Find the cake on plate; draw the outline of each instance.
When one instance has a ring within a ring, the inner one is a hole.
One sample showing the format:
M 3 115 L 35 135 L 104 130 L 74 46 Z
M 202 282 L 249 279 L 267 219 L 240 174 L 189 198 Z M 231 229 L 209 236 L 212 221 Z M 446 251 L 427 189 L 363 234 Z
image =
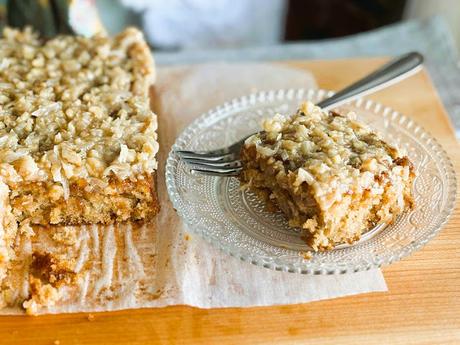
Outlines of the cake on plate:
M 328 250 L 341 243 L 352 243 L 358 240 L 365 231 L 379 224 L 392 222 L 400 214 L 413 206 L 412 189 L 414 171 L 412 163 L 394 147 L 388 144 L 366 125 L 356 121 L 356 116 L 353 112 L 343 116 L 337 113 L 323 110 L 309 102 L 302 104 L 296 114 L 288 118 L 279 114 L 263 122 L 263 131 L 251 136 L 246 140 L 241 152 L 243 169 L 239 177 L 243 188 L 248 188 L 258 194 L 272 210 L 281 210 L 289 220 L 289 226 L 304 228 L 308 235 L 308 244 L 315 250 Z

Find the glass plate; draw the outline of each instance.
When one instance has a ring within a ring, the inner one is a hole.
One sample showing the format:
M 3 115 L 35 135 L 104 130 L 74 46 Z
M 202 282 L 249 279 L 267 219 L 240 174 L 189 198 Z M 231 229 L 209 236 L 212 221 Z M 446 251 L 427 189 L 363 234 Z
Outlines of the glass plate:
M 391 225 L 377 227 L 364 234 L 359 242 L 352 245 L 342 245 L 331 251 L 314 253 L 309 260 L 307 252 L 310 248 L 306 244 L 301 230 L 288 227 L 286 220 L 281 213 L 271 213 L 266 211 L 262 202 L 253 193 L 240 191 L 238 179 L 205 176 L 191 173 L 172 151 L 177 149 L 198 150 L 208 150 L 227 146 L 261 129 L 261 120 L 279 113 L 293 114 L 301 102 L 308 99 L 316 103 L 333 92 L 305 89 L 262 92 L 231 101 L 205 114 L 192 123 L 178 138 L 168 158 L 166 166 L 166 181 L 169 195 L 174 207 L 189 229 L 224 251 L 245 261 L 271 269 L 308 274 L 332 274 L 362 271 L 392 263 L 418 249 L 432 239 L 447 220 L 453 208 L 456 192 L 455 174 L 451 162 L 442 148 L 426 131 L 409 118 L 383 105 L 367 100 L 361 100 L 339 107 L 339 111 L 356 111 L 359 119 L 379 131 L 386 140 L 404 150 L 415 165 L 417 177 L 414 182 L 414 195 L 416 206 L 413 211 L 404 213 Z

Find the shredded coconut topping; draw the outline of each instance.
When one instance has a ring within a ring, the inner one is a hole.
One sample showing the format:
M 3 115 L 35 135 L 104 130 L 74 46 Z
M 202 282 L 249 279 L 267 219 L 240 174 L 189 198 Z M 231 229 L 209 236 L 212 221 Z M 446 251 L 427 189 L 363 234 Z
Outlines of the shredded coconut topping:
M 156 115 L 150 111 L 148 89 L 154 78 L 152 57 L 142 35 L 138 30 L 131 28 L 113 38 L 100 35 L 89 38 L 74 36 L 60 36 L 45 42 L 29 29 L 21 31 L 5 27 L 0 43 L 0 171 L 8 171 L 1 176 L 8 184 L 23 181 L 54 181 L 62 184 L 66 196 L 69 192 L 69 179 L 92 177 L 106 181 L 112 173 L 121 179 L 131 178 L 144 173 L 152 173 L 157 167 L 156 154 L 158 150 Z

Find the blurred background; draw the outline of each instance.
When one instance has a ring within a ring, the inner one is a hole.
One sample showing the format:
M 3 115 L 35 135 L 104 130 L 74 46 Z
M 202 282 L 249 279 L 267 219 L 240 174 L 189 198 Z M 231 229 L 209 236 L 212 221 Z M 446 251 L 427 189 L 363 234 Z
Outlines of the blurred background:
M 455 40 L 456 48 L 460 47 L 460 1 L 456 0 L 218 0 L 214 1 L 202 0 L 83 0 L 97 6 L 103 23 L 110 33 L 115 33 L 121 30 L 127 25 L 137 25 L 143 27 L 152 46 L 158 49 L 168 50 L 256 46 L 290 41 L 317 40 L 342 37 L 368 31 L 399 22 L 439 15 L 446 21 Z
M 130 24 L 143 28 L 152 47 L 162 51 L 172 51 L 202 49 L 232 48 L 269 45 L 286 42 L 321 40 L 343 37 L 373 30 L 404 21 L 425 18 L 435 15 L 441 16 L 451 31 L 456 49 L 460 46 L 460 1 L 454 0 L 213 0 L 72 0 L 70 4 L 70 21 L 75 30 L 81 34 L 90 35 L 104 27 L 111 34 L 117 33 Z M 0 0 L 2 5 L 0 15 L 4 23 L 6 19 L 5 5 L 8 1 L 19 5 L 34 2 L 57 3 L 61 0 Z
M 442 16 L 453 34 L 457 47 L 460 47 L 460 1 L 456 0 L 220 0 L 216 1 L 198 0 L 99 0 L 95 2 L 100 11 L 103 23 L 112 34 L 119 31 L 127 24 L 142 25 L 153 47 L 166 50 L 232 47 L 241 47 L 255 45 L 264 45 L 289 41 L 319 40 L 342 37 L 372 30 L 394 23 L 438 15 Z

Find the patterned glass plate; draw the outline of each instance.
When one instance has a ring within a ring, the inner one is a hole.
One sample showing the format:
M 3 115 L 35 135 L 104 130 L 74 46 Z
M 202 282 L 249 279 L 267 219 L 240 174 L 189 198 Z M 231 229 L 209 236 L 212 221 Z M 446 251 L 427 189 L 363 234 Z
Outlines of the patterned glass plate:
M 310 248 L 305 244 L 303 231 L 288 227 L 285 219 L 281 213 L 271 213 L 266 211 L 262 202 L 252 193 L 240 191 L 238 179 L 204 176 L 190 172 L 171 150 L 166 166 L 166 181 L 170 197 L 175 209 L 191 231 L 200 235 L 209 242 L 234 256 L 257 265 L 277 270 L 307 274 L 330 274 L 362 271 L 392 263 L 418 249 L 432 239 L 447 220 L 453 208 L 456 192 L 455 174 L 452 165 L 443 149 L 426 131 L 409 118 L 389 108 L 368 100 L 360 100 L 342 107 L 338 111 L 356 111 L 359 119 L 379 131 L 384 138 L 406 152 L 415 165 L 417 175 L 414 184 L 415 209 L 400 216 L 393 224 L 372 229 L 363 235 L 360 241 L 352 245 L 342 245 L 329 252 L 312 253 L 311 259 L 306 253 Z M 205 114 L 192 123 L 178 138 L 172 149 L 209 150 L 226 146 L 261 129 L 261 120 L 277 113 L 293 114 L 302 100 L 311 100 L 315 103 L 333 93 L 322 90 L 280 90 L 255 94 L 232 101 Z

